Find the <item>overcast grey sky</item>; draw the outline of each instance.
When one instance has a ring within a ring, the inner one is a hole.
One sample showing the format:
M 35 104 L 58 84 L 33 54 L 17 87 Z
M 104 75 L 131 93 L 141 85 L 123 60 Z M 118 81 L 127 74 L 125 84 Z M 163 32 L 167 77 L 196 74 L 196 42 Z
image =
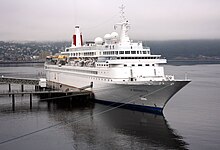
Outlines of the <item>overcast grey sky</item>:
M 121 5 L 122 0 L 4 0 L 0 0 L 0 39 L 5 41 L 10 40 L 22 41 L 26 40 L 30 41 L 37 40 L 37 41 L 52 40 L 58 41 L 63 40 L 70 40 L 76 24 L 80 25 L 84 39 L 91 40 L 98 36 L 102 37 L 107 33 L 111 33 L 113 30 L 113 25 L 120 20 L 118 7 Z M 131 28 L 129 33 L 130 39 L 143 40 L 158 40 L 181 39 L 220 39 L 220 0 L 123 0 L 124 5 L 127 6 L 125 10 L 127 19 L 131 22 Z

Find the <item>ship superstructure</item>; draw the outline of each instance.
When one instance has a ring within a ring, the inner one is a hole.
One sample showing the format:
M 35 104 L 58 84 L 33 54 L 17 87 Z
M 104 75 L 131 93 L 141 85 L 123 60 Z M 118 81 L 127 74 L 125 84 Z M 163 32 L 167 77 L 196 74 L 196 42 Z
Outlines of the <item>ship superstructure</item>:
M 161 55 L 152 55 L 149 47 L 143 47 L 142 42 L 134 42 L 129 38 L 128 33 L 130 26 L 130 24 L 124 16 L 124 8 L 122 5 L 121 10 L 121 22 L 114 25 L 114 29 L 120 29 L 120 35 L 115 31 L 109 34 L 104 35 L 104 38 L 99 37 L 95 38 L 94 42 L 89 42 L 83 43 L 82 34 L 78 25 L 75 28 L 75 35 L 74 33 L 71 47 L 66 48 L 64 52 L 61 52 L 61 55 L 56 57 L 57 58 L 48 57 L 45 67 L 47 80 L 53 82 L 79 88 L 92 84 L 92 88 L 86 90 L 91 90 L 94 94 L 96 100 L 105 103 L 113 103 L 134 109 L 159 112 L 161 113 L 165 105 L 172 96 L 190 81 L 188 80 L 175 80 L 173 75 L 164 75 L 164 67 L 159 65 L 167 63 L 166 59 L 161 57 Z

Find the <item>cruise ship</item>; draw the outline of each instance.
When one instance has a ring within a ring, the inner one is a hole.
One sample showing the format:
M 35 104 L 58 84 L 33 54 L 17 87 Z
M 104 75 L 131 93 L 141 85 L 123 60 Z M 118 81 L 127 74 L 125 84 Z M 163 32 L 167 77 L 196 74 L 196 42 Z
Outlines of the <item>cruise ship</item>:
M 172 96 L 191 81 L 187 79 L 181 80 L 176 80 L 173 75 L 165 75 L 163 66 L 160 66 L 167 63 L 167 60 L 159 55 L 152 55 L 149 47 L 143 47 L 142 42 L 133 42 L 129 37 L 128 32 L 130 28 L 130 24 L 124 16 L 124 8 L 122 5 L 121 10 L 121 19 L 120 23 L 116 23 L 114 26 L 113 32 L 105 34 L 103 38 L 99 37 L 95 38 L 94 42 L 83 42 L 82 34 L 79 25 L 75 26 L 75 32 L 73 35 L 71 46 L 67 48 L 57 56 L 48 56 L 45 63 L 46 77 L 47 81 L 61 85 L 65 85 L 81 89 L 88 90 L 93 92 L 95 101 L 98 102 L 114 106 L 122 106 L 126 108 L 149 112 L 162 113 L 165 106 Z

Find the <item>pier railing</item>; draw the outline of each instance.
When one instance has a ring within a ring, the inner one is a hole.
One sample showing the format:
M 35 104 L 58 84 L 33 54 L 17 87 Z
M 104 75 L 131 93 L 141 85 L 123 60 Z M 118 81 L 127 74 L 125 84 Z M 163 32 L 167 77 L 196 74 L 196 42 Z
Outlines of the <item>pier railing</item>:
M 3 83 L 12 84 L 10 83 L 18 84 L 33 85 L 39 85 L 39 83 L 40 79 L 34 79 L 26 78 L 22 78 L 8 77 L 0 77 L 0 82 Z

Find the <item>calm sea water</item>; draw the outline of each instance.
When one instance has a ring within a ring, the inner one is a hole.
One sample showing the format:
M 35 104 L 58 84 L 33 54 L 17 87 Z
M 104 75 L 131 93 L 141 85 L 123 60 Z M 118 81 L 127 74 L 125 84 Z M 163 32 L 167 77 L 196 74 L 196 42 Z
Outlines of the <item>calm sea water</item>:
M 183 65 L 179 66 L 167 65 L 165 67 L 167 74 L 174 74 L 177 78 L 182 79 L 187 77 L 193 81 L 184 88 L 171 99 L 165 108 L 163 116 L 117 108 L 110 111 L 108 106 L 97 104 L 93 104 L 85 106 L 70 107 L 69 105 L 51 104 L 39 102 L 38 97 L 34 96 L 33 110 L 29 110 L 29 97 L 24 95 L 23 97 L 19 96 L 16 97 L 16 112 L 11 112 L 11 97 L 5 96 L 0 96 L 0 150 L 23 149 L 43 150 L 78 149 L 170 149 L 219 149 L 220 145 L 220 68 L 220 64 L 200 65 Z M 38 64 L 24 64 L 20 65 L 1 65 L 0 70 L 0 75 L 8 76 L 27 77 L 38 77 L 44 75 L 43 66 Z M 8 86 L 4 85 L 0 85 L 0 91 L 7 90 Z M 24 89 L 32 89 L 35 87 L 26 85 Z M 13 85 L 13 89 L 20 89 L 19 85 Z

